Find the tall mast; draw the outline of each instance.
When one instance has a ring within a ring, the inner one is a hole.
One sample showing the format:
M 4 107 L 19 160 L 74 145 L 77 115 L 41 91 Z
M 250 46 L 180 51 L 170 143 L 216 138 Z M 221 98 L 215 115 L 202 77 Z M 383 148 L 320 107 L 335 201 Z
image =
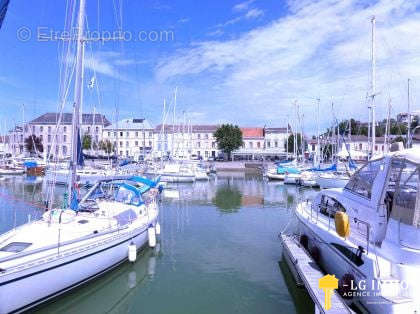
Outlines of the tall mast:
M 374 15 L 371 20 L 372 27 L 371 42 L 371 59 L 372 67 L 371 72 L 372 70 L 371 77 L 371 105 L 372 123 L 372 127 L 371 131 L 372 137 L 371 158 L 372 157 L 375 149 L 376 139 L 376 128 L 375 105 L 375 99 L 376 87 L 375 83 L 376 79 L 376 67 L 375 36 L 376 20 Z
M 407 85 L 407 109 L 408 113 L 407 126 L 407 141 L 406 148 L 410 148 L 411 146 L 411 138 L 410 134 L 411 120 L 410 99 L 410 78 L 408 78 Z
M 83 83 L 84 69 L 83 65 L 84 51 L 84 34 L 85 12 L 85 0 L 80 0 L 79 4 L 78 25 L 77 23 L 78 30 L 77 41 L 76 64 L 74 97 L 72 125 L 72 151 L 70 165 L 70 170 L 71 174 L 70 178 L 70 182 L 68 186 L 68 204 L 70 207 L 72 195 L 72 190 L 76 181 L 77 160 L 78 150 L 79 132 L 80 114 L 80 110 L 83 94 Z
M 317 140 L 316 157 L 316 164 L 319 165 L 320 163 L 320 139 L 319 122 L 320 122 L 319 119 L 320 99 L 321 98 L 317 98 Z

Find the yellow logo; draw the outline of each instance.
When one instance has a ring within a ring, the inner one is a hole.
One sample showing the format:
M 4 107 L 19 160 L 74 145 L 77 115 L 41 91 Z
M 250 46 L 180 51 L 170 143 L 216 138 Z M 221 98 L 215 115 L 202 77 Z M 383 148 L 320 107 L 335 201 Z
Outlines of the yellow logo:
M 328 274 L 323 277 L 319 279 L 319 288 L 323 290 L 325 294 L 325 310 L 329 310 L 331 307 L 331 298 L 333 291 L 333 290 L 338 288 L 338 279 L 334 277 L 336 276 L 334 275 L 330 275 Z

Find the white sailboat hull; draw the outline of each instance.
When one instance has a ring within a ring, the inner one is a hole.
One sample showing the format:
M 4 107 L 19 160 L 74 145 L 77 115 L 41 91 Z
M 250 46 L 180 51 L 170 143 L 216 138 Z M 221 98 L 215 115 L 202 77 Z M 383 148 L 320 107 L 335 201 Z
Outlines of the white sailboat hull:
M 285 175 L 283 174 L 279 174 L 271 172 L 267 172 L 266 175 L 269 180 L 278 180 L 283 181 L 285 177 Z
M 128 246 L 131 242 L 135 243 L 137 248 L 144 246 L 148 239 L 147 225 L 141 228 L 135 229 L 130 232 L 117 234 L 109 241 L 104 244 L 99 243 L 91 248 L 78 253 L 69 252 L 65 253 L 61 257 L 50 263 L 40 263 L 40 266 L 34 266 L 25 271 L 13 273 L 8 276 L 4 276 L 0 281 L 0 313 L 21 312 L 29 309 L 68 291 L 86 282 L 95 278 L 116 267 L 127 259 L 128 253 Z M 154 225 L 157 218 L 150 222 Z

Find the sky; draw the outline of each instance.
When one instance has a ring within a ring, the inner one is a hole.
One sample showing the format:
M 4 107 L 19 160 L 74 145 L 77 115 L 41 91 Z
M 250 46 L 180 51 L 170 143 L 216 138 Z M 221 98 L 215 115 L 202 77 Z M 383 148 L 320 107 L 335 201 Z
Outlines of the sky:
M 174 91 L 177 90 L 176 121 L 189 121 L 193 124 L 233 123 L 243 126 L 258 126 L 281 127 L 296 124 L 296 111 L 299 111 L 304 131 L 315 133 L 319 121 L 321 129 L 331 126 L 336 119 L 354 118 L 367 121 L 369 98 L 371 91 L 371 16 L 376 16 L 376 105 L 377 119 L 384 119 L 390 102 L 392 115 L 407 110 L 407 78 L 411 79 L 411 94 L 410 101 L 412 109 L 419 109 L 418 98 L 420 83 L 420 1 L 402 0 L 357 1 L 257 0 L 201 1 L 183 0 L 87 0 L 86 17 L 87 23 L 83 112 L 102 112 L 113 122 L 118 118 L 145 117 L 155 125 L 162 122 L 164 98 L 168 107 L 174 103 Z M 57 111 L 67 90 L 64 112 L 71 112 L 74 59 L 74 41 L 67 38 L 63 32 L 73 23 L 76 0 L 11 0 L 8 13 L 0 32 L 0 133 L 23 120 L 27 121 L 44 113 Z M 108 38 L 119 28 L 124 35 L 124 40 L 113 34 L 115 40 L 97 41 L 98 37 Z M 172 113 L 166 122 L 172 123 Z M 316 107 L 319 98 L 319 115 Z

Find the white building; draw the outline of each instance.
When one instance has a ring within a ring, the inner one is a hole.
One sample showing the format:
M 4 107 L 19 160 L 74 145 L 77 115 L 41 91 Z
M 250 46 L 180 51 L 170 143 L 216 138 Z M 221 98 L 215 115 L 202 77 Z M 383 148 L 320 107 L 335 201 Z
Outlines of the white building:
M 62 113 L 60 122 L 60 114 L 56 113 L 46 113 L 31 121 L 25 124 L 23 132 L 21 127 L 17 126 L 14 130 L 10 131 L 10 141 L 11 153 L 14 155 L 25 153 L 24 140 L 30 136 L 34 135 L 40 138 L 42 142 L 44 152 L 59 158 L 64 158 L 70 156 L 71 146 L 71 137 L 72 113 Z M 86 135 L 90 135 L 92 139 L 92 143 L 98 143 L 102 138 L 102 128 L 110 124 L 104 115 L 100 114 L 82 114 L 81 125 L 81 136 Z M 58 125 L 59 120 L 60 124 Z
M 109 140 L 114 146 L 119 156 L 130 157 L 136 160 L 139 160 L 140 156 L 145 156 L 151 153 L 153 148 L 154 130 L 151 124 L 146 119 L 134 118 L 130 118 L 121 120 L 114 124 L 104 127 L 102 136 L 104 141 Z
M 206 160 L 210 157 L 217 157 L 219 153 L 214 133 L 219 126 L 217 125 L 157 125 L 154 131 L 154 156 L 156 157 L 169 156 L 180 159 L 201 158 Z

